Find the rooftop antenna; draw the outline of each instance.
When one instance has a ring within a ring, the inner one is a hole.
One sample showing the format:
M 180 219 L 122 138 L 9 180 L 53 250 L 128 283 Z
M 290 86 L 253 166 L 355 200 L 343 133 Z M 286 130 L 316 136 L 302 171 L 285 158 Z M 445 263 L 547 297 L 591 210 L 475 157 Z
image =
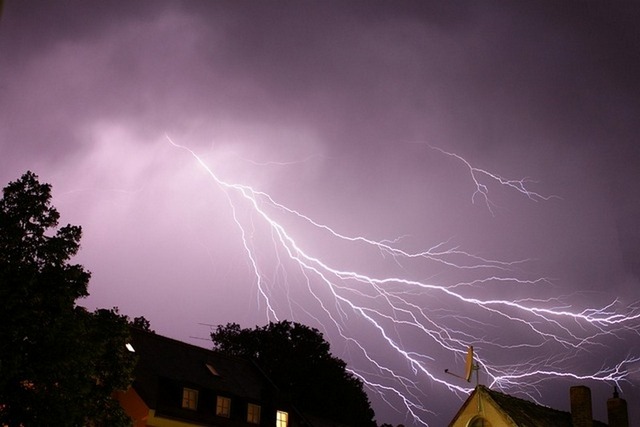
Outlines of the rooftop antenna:
M 476 371 L 476 385 L 480 384 L 479 383 L 479 365 L 474 363 L 474 359 L 473 346 L 469 346 L 467 352 L 465 360 L 465 367 L 464 376 L 461 376 L 448 371 L 450 370 L 445 368 L 445 373 L 452 375 L 458 378 L 464 379 L 466 382 L 470 382 L 471 377 L 473 372 Z

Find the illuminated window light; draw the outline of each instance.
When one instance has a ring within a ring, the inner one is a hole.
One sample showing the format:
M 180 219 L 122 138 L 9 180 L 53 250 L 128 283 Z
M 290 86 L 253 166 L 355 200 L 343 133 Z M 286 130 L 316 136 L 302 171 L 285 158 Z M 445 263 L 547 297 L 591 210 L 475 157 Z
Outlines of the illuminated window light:
M 135 350 L 131 343 L 126 343 L 126 349 L 130 352 L 135 353 Z
M 195 410 L 197 409 L 198 397 L 198 391 L 193 389 L 187 388 L 183 388 L 182 408 L 188 409 Z
M 260 420 L 261 406 L 256 404 L 249 403 L 247 409 L 247 422 L 253 424 L 260 424 Z
M 276 414 L 276 427 L 288 427 L 288 414 L 287 412 L 278 410 Z
M 217 396 L 216 411 L 216 415 L 219 416 L 229 418 L 230 416 L 230 409 L 231 399 L 227 397 L 219 396 Z

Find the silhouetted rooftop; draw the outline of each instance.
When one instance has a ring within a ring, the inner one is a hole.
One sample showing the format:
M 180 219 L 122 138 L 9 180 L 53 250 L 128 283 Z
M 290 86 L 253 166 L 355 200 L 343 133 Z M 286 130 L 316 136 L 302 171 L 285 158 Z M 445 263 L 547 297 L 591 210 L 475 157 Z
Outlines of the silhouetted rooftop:
M 262 393 L 268 381 L 251 361 L 245 359 L 227 356 L 217 352 L 189 344 L 159 335 L 133 328 L 132 333 L 133 346 L 139 362 L 134 373 L 135 377 L 134 382 L 135 389 L 150 407 L 156 407 L 159 379 L 175 380 L 181 383 L 217 391 L 258 401 L 263 397 Z
M 571 412 L 561 411 L 490 389 L 480 384 L 474 392 L 480 392 L 492 399 L 496 404 L 497 408 L 510 418 L 520 427 L 535 427 L 542 426 L 565 427 L 573 427 Z M 593 427 L 608 427 L 604 423 L 594 420 Z

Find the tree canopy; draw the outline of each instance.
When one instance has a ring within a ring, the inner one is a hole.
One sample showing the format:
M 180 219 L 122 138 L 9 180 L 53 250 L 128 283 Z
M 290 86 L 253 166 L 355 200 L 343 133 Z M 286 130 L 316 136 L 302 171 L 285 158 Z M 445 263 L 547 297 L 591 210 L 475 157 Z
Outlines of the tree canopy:
M 77 299 L 87 296 L 90 273 L 81 266 L 69 262 L 79 249 L 82 231 L 79 226 L 68 225 L 58 228 L 59 213 L 51 203 L 51 185 L 40 182 L 34 173 L 28 172 L 4 188 L 0 208 L 0 425 L 15 426 L 48 425 L 70 426 L 93 425 L 115 426 L 129 425 L 130 421 L 112 396 L 115 390 L 126 389 L 130 383 L 135 360 L 125 347 L 128 336 L 129 320 L 115 309 L 90 312 L 76 304 Z
M 361 381 L 347 370 L 345 362 L 333 356 L 330 351 L 330 345 L 318 330 L 301 324 L 287 321 L 282 321 L 251 329 L 242 329 L 238 324 L 230 323 L 224 326 L 219 325 L 211 335 L 215 350 L 231 355 L 253 359 L 261 367 L 280 390 L 288 394 L 293 404 L 304 412 L 349 425 L 375 427 L 374 414 Z

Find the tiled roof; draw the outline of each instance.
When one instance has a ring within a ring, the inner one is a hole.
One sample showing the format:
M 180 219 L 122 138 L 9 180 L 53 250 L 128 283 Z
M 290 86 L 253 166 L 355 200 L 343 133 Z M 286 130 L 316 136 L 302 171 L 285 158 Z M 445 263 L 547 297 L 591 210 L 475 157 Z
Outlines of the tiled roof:
M 304 414 L 297 410 L 255 363 L 246 359 L 226 355 L 149 332 L 133 328 L 131 332 L 133 347 L 138 358 L 138 362 L 134 371 L 133 387 L 148 407 L 156 410 L 156 414 L 195 421 L 199 425 L 246 425 L 246 418 L 240 420 L 221 420 L 213 414 L 185 410 L 167 405 L 166 399 L 167 387 L 176 384 L 180 386 L 178 399 L 181 399 L 182 387 L 192 387 L 204 393 L 225 395 L 244 402 L 255 402 L 261 405 L 265 417 L 272 409 L 274 418 L 276 408 L 291 411 L 290 415 L 296 414 L 289 425 L 313 427 L 347 427 L 340 424 Z
M 159 379 L 175 380 L 183 384 L 208 389 L 257 401 L 261 400 L 264 387 L 269 384 L 267 380 L 252 362 L 244 359 L 231 357 L 203 348 L 137 329 L 132 329 L 133 346 L 136 354 L 139 359 L 135 372 L 134 387 L 149 407 L 156 408 Z M 207 365 L 214 369 L 213 373 Z
M 499 392 L 481 385 L 477 387 L 476 391 L 485 395 L 495 402 L 497 408 L 513 420 L 518 427 L 538 427 L 543 426 L 566 427 L 572 427 L 572 420 L 571 413 L 540 405 L 536 403 Z M 607 425 L 598 421 L 594 420 L 593 427 L 607 427 Z

